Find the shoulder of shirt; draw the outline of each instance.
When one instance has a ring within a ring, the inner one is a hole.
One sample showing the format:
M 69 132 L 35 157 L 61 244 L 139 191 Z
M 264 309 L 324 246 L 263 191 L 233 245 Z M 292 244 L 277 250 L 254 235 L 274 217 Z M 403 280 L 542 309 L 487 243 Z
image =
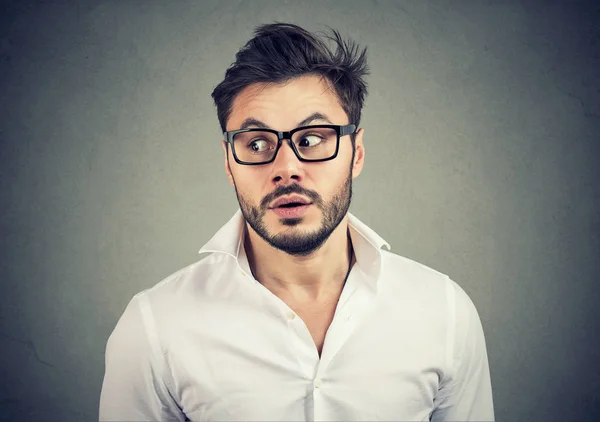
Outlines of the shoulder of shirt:
M 208 272 L 204 277 L 203 271 L 208 269 L 211 265 L 218 265 L 231 258 L 229 255 L 220 253 L 212 253 L 205 256 L 201 259 L 178 270 L 162 279 L 154 285 L 139 292 L 134 296 L 141 296 L 145 295 L 154 296 L 161 296 L 171 291 L 178 290 L 191 282 L 202 282 L 201 278 L 209 278 Z
M 448 275 L 416 261 L 389 251 L 382 249 L 382 276 L 394 279 L 398 284 L 402 284 L 414 290 L 419 290 L 429 297 L 437 293 L 441 295 L 447 300 L 453 300 L 458 307 L 473 307 L 472 300 L 462 287 Z
M 430 267 L 408 258 L 383 249 L 381 250 L 382 260 L 382 266 L 384 271 L 390 271 L 402 277 L 408 276 L 417 278 L 421 282 L 425 282 L 444 283 L 448 280 L 450 280 L 449 276 Z

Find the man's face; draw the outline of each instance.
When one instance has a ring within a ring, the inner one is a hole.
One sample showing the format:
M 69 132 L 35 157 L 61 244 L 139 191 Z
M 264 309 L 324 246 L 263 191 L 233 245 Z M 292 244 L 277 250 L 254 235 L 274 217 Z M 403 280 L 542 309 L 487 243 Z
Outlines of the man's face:
M 240 165 L 235 161 L 230 148 L 222 141 L 226 155 L 225 166 L 230 182 L 234 186 L 241 210 L 250 227 L 263 239 L 273 247 L 295 256 L 308 256 L 320 247 L 345 217 L 350 205 L 352 190 L 352 180 L 360 174 L 364 161 L 364 152 L 361 129 L 356 136 L 356 148 L 353 152 L 350 136 L 343 136 L 340 140 L 339 152 L 335 159 L 322 162 L 301 162 L 285 139 L 273 163 L 259 165 Z M 268 128 L 280 131 L 289 131 L 299 126 L 325 124 L 344 125 L 350 123 L 336 96 L 326 81 L 318 76 L 304 76 L 283 84 L 253 84 L 242 91 L 233 102 L 232 111 L 227 124 L 227 131 L 239 129 L 248 118 L 264 123 Z M 312 202 L 300 216 L 292 218 L 279 216 L 271 207 L 278 198 L 296 193 Z M 301 123 L 316 113 L 324 116 L 308 122 Z

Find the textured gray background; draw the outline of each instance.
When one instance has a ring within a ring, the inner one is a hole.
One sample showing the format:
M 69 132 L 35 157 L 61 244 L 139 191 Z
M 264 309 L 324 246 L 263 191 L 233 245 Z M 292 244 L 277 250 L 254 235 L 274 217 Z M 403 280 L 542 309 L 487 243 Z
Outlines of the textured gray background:
M 600 420 L 598 290 L 600 247 L 600 146 L 600 9 L 587 2 L 484 1 L 328 2 L 283 1 L 209 2 L 112 1 L 102 3 L 3 3 L 0 25 L 0 241 L 1 317 L 0 413 L 3 420 L 96 420 L 107 339 L 130 297 L 198 258 L 196 252 L 234 212 L 238 204 L 225 176 L 218 124 L 210 93 L 257 24 L 283 20 L 321 31 L 326 23 L 369 48 L 370 89 L 361 126 L 365 128 L 366 166 L 356 185 L 352 211 L 391 243 L 392 250 L 450 275 L 469 293 L 480 313 L 487 339 L 498 421 Z

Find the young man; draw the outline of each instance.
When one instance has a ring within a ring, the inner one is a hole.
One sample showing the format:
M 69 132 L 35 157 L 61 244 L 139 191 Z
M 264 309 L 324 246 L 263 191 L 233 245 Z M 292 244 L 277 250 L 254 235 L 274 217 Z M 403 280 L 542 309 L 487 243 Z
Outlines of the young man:
M 242 49 L 213 94 L 224 135 L 223 146 L 226 173 L 236 193 L 241 208 L 200 251 L 209 255 L 133 297 L 109 339 L 106 350 L 106 371 L 100 401 L 100 420 L 287 421 L 355 421 L 378 420 L 403 421 L 488 421 L 494 418 L 491 385 L 484 336 L 477 310 L 465 292 L 447 276 L 380 248 L 389 244 L 349 212 L 353 179 L 359 176 L 364 165 L 363 129 L 358 129 L 366 87 L 363 77 L 367 74 L 366 54 L 334 31 L 331 40 L 338 44 L 335 52 L 314 35 L 293 24 L 275 24 L 258 27 L 254 38 Z

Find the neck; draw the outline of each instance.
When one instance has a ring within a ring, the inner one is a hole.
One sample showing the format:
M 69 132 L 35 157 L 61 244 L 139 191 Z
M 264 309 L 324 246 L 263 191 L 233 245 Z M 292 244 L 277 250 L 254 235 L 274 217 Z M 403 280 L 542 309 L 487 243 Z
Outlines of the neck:
M 244 245 L 250 267 L 255 278 L 275 294 L 281 298 L 285 297 L 296 302 L 317 302 L 329 300 L 333 297 L 339 297 L 347 276 L 355 260 L 346 217 L 338 226 L 322 246 L 312 254 L 307 256 L 293 256 L 274 248 L 262 239 L 246 223 Z

